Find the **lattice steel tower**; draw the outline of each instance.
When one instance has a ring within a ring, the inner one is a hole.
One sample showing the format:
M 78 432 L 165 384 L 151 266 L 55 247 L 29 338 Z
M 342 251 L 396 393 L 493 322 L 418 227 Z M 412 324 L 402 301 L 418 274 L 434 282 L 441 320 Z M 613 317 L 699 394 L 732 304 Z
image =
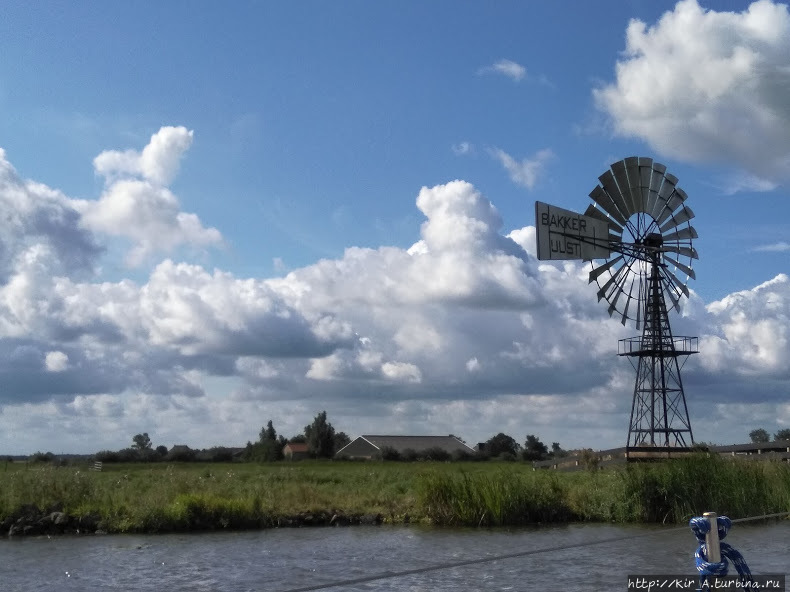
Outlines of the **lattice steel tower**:
M 697 337 L 673 337 L 669 321 L 659 273 L 661 236 L 653 235 L 646 241 L 648 246 L 657 249 L 650 254 L 650 274 L 646 285 L 648 296 L 644 303 L 644 324 L 641 337 L 619 340 L 618 355 L 630 357 L 636 373 L 627 444 L 627 454 L 644 451 L 647 446 L 653 452 L 669 453 L 692 446 L 694 442 L 680 371 L 682 365 L 678 360 L 698 352 Z

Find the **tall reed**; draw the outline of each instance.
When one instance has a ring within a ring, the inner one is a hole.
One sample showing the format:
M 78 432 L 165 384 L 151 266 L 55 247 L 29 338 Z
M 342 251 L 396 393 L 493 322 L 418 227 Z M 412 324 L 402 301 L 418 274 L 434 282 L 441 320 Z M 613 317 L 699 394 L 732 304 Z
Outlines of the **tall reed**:
M 483 472 L 437 473 L 426 474 L 419 482 L 418 499 L 424 513 L 433 523 L 441 525 L 477 525 L 496 526 L 572 520 L 575 516 L 565 503 L 563 483 L 557 476 L 540 473 L 523 473 L 501 470 L 494 473 Z
M 735 518 L 790 511 L 790 466 L 779 462 L 734 461 L 701 454 L 687 458 L 655 463 L 640 463 L 603 471 L 566 474 L 543 471 L 532 473 L 509 471 L 465 473 L 428 473 L 419 480 L 418 499 L 423 514 L 433 523 L 447 525 L 508 525 L 569 520 L 650 523 L 684 523 L 691 517 L 712 511 Z
M 621 501 L 623 518 L 633 522 L 660 522 L 681 523 L 710 510 L 734 518 L 754 516 L 785 511 L 790 511 L 790 466 L 779 462 L 761 462 L 723 459 L 719 457 L 702 454 L 663 463 L 629 465 L 620 474 L 623 488 Z

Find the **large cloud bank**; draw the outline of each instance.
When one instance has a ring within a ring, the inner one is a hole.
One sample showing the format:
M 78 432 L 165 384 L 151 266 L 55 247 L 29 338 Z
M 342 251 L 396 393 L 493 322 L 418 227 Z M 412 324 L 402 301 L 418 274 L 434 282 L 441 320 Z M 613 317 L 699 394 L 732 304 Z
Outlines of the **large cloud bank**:
M 316 412 L 326 408 L 339 428 L 350 432 L 455 433 L 479 440 L 502 430 L 520 437 L 529 432 L 570 445 L 618 445 L 623 439 L 634 372 L 613 355 L 616 340 L 631 333 L 608 318 L 588 284 L 582 264 L 541 264 L 534 257 L 534 227 L 504 230 L 496 207 L 471 184 L 457 180 L 419 190 L 415 204 L 425 217 L 420 240 L 410 248 L 348 249 L 341 259 L 320 261 L 278 278 L 246 278 L 169 258 L 180 247 L 205 247 L 221 243 L 221 233 L 180 209 L 178 198 L 167 189 L 193 136 L 185 128 L 163 127 L 141 151 L 104 151 L 93 163 L 108 183 L 97 201 L 76 200 L 34 181 L 22 179 L 0 153 L 0 202 L 3 206 L 0 258 L 0 448 L 13 452 L 49 447 L 88 452 L 124 446 L 135 432 L 147 431 L 164 443 L 187 442 L 194 446 L 243 444 L 271 417 L 285 434 L 297 433 Z M 687 367 L 688 384 L 700 384 L 697 404 L 715 406 L 723 423 L 746 391 L 780 422 L 790 422 L 790 409 L 777 394 L 788 385 L 790 281 L 782 274 L 760 286 L 705 306 L 695 298 L 680 321 L 701 336 L 704 355 Z M 97 273 L 105 241 L 120 236 L 130 243 L 130 258 L 139 265 L 159 255 L 145 282 L 101 280 Z

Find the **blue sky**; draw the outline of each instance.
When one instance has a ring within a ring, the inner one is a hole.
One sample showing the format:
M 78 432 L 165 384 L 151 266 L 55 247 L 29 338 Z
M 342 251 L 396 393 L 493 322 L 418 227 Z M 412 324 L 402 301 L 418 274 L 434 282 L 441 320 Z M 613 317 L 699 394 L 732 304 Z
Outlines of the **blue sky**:
M 613 162 L 632 155 L 653 156 L 677 176 L 695 213 L 700 257 L 690 305 L 672 322 L 701 338 L 701 353 L 688 364 L 689 405 L 698 440 L 743 441 L 753 426 L 776 430 L 790 425 L 787 394 L 790 323 L 788 184 L 790 177 L 790 17 L 781 2 L 672 3 L 433 2 L 262 3 L 4 4 L 0 16 L 0 147 L 6 152 L 0 195 L 7 211 L 0 292 L 0 349 L 6 352 L 0 401 L 0 452 L 85 451 L 126 446 L 136 432 L 147 431 L 156 444 L 244 444 L 271 418 L 284 435 L 294 435 L 322 409 L 345 432 L 456 433 L 474 442 L 504 431 L 522 441 L 527 433 L 568 446 L 614 447 L 624 442 L 634 373 L 615 353 L 617 339 L 634 333 L 608 318 L 579 264 L 539 266 L 534 257 L 534 201 L 583 212 L 599 176 Z M 716 419 L 697 429 L 695 422 L 713 407 Z

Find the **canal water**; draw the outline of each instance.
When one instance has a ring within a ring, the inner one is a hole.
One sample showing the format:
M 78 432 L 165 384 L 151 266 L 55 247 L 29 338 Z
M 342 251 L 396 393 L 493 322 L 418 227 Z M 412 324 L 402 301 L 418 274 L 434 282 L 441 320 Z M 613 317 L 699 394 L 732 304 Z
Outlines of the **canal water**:
M 276 529 L 248 532 L 177 535 L 126 535 L 13 539 L 0 541 L 0 589 L 7 592 L 54 591 L 285 592 L 323 584 L 347 582 L 326 590 L 351 592 L 540 591 L 602 591 L 625 590 L 628 574 L 694 574 L 695 539 L 688 528 L 594 525 L 536 527 L 510 530 L 458 529 L 431 529 L 414 526 Z M 764 524 L 735 524 L 727 540 L 744 555 L 754 574 L 790 574 L 790 520 Z M 435 570 L 431 567 L 525 552 L 524 556 Z M 420 572 L 353 584 L 349 581 L 419 569 Z

